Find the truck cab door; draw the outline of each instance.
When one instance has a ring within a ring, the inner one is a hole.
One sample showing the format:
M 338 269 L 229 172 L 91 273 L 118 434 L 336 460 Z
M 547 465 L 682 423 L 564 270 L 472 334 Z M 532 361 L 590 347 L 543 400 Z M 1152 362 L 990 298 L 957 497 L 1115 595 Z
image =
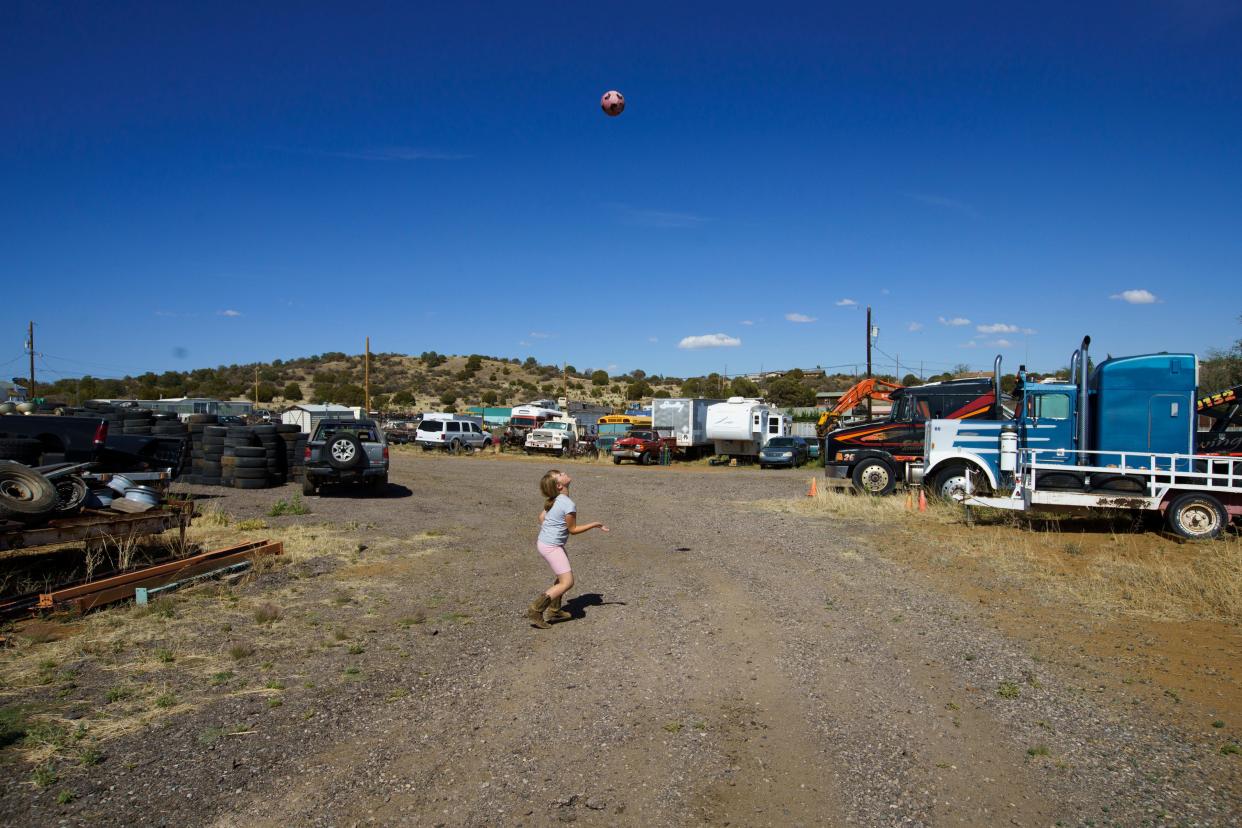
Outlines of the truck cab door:
M 1022 414 L 1019 424 L 1020 444 L 1023 448 L 1040 450 L 1037 456 L 1039 463 L 1073 465 L 1076 458 L 1074 452 L 1074 425 L 1072 401 L 1069 394 L 1061 390 L 1042 392 L 1036 386 L 1026 389 Z

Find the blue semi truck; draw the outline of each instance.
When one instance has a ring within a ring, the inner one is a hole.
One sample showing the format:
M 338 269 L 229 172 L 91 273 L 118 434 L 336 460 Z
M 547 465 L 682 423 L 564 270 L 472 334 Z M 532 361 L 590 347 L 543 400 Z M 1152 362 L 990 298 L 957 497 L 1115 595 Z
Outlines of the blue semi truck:
M 971 505 L 1020 510 L 1075 510 L 1101 508 L 1156 511 L 1164 515 L 1172 532 L 1189 539 L 1216 538 L 1242 511 L 1242 459 L 1227 454 L 1201 452 L 1198 442 L 1196 398 L 1199 366 L 1195 355 L 1162 353 L 1108 359 L 1090 369 L 1088 336 L 1072 356 L 1070 381 L 1034 382 L 1019 369 L 1014 418 L 1001 420 L 932 420 L 926 427 L 923 467 L 915 472 L 933 493 Z M 996 357 L 994 382 L 999 393 L 1000 357 Z

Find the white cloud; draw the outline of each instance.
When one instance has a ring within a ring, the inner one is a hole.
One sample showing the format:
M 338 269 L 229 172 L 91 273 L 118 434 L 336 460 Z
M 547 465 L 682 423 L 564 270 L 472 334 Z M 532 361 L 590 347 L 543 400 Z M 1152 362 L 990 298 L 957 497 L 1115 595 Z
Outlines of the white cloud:
M 232 309 L 224 309 L 226 310 L 219 311 L 219 315 L 227 317 L 238 317 L 242 315 L 239 311 Z
M 857 301 L 850 298 L 842 298 L 835 303 L 836 306 L 841 307 L 850 307 L 857 306 Z
M 546 332 L 537 331 L 533 331 L 528 334 L 529 338 L 538 339 L 545 339 L 550 338 L 554 335 Z
M 966 326 L 971 324 L 971 320 L 963 317 L 959 317 L 947 318 L 940 315 L 939 320 L 940 324 L 944 325 L 957 327 L 960 326 Z
M 1009 333 L 1017 333 L 1020 329 L 1015 325 L 1000 323 L 995 323 L 984 325 L 979 325 L 975 328 L 979 333 L 986 334 Z
M 742 344 L 740 339 L 723 333 L 717 333 L 684 337 L 678 344 L 679 349 L 695 349 L 721 347 L 736 347 Z
M 1032 328 L 1022 328 L 1021 331 L 1024 335 L 1033 335 L 1037 334 L 1037 330 Z
M 1013 343 L 1006 339 L 1001 338 L 994 341 L 993 343 L 996 347 L 1005 348 L 1009 348 L 1013 347 Z
M 1149 291 L 1144 289 L 1130 289 L 1110 296 L 1110 299 L 1121 300 L 1131 304 L 1150 304 L 1159 302 L 1158 297 Z
M 648 342 L 653 343 L 658 343 L 659 340 L 658 337 L 652 336 L 648 338 Z
M 529 347 L 530 345 L 531 344 L 527 341 L 523 340 L 518 342 L 519 345 Z
M 795 323 L 808 323 L 815 322 L 817 318 L 799 313 L 788 313 L 784 316 L 786 320 Z
M 755 324 L 753 320 L 746 319 L 748 320 L 742 320 L 740 324 L 747 326 L 752 326 Z
M 916 332 L 922 330 L 924 327 L 923 323 L 917 322 L 910 322 L 907 327 L 907 330 L 911 332 Z
M 973 348 L 977 347 L 977 343 L 973 340 L 966 342 L 961 344 L 960 347 L 965 348 Z

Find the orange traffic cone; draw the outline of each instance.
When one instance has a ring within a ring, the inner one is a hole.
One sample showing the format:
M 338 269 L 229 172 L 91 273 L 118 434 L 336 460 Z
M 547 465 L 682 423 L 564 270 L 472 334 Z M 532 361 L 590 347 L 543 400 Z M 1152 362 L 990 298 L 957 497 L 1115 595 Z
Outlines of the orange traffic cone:
M 810 483 L 809 489 L 807 495 L 809 497 L 816 497 L 818 492 L 817 485 L 817 478 L 812 477 Z
M 927 512 L 927 504 L 926 497 L 924 489 L 920 488 L 919 497 L 919 512 Z

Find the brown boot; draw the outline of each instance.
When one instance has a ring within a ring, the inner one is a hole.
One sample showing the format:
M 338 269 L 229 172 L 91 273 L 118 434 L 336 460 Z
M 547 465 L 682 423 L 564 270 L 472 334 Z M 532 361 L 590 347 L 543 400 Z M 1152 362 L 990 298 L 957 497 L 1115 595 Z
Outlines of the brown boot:
M 571 613 L 561 609 L 563 595 L 552 599 L 547 612 L 546 617 L 549 622 L 554 623 L 569 620 L 573 617 Z
M 546 629 L 550 626 L 544 619 L 544 610 L 547 609 L 551 602 L 550 597 L 543 592 L 528 609 L 527 615 L 530 622 L 531 626 L 542 629 Z

